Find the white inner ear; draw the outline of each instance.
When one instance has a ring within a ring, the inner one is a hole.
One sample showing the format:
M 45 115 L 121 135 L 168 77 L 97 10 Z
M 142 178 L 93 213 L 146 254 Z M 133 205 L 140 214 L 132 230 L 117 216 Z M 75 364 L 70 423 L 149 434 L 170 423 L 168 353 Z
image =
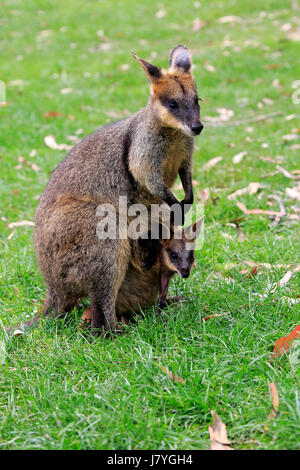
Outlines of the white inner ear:
M 175 66 L 176 68 L 180 68 L 187 72 L 190 70 L 191 66 L 191 60 L 189 52 L 187 50 L 183 50 L 176 56 L 175 57 Z

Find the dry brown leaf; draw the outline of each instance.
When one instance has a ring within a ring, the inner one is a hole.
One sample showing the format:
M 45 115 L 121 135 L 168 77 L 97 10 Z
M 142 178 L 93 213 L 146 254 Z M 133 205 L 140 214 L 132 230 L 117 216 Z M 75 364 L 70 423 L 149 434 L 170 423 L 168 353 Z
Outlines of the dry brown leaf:
M 245 156 L 249 153 L 247 151 L 243 151 L 239 153 L 232 158 L 232 162 L 235 164 L 237 164 L 241 162 L 244 156 Z
M 8 224 L 8 228 L 13 228 L 23 226 L 33 226 L 35 225 L 34 222 L 30 221 L 22 220 L 24 221 L 15 222 Z
M 298 138 L 298 135 L 296 134 L 287 134 L 282 137 L 285 142 L 289 142 L 295 140 L 299 139 Z
M 194 33 L 198 31 L 203 27 L 205 23 L 198 18 L 196 18 L 193 22 L 192 32 L 194 32 Z
M 164 373 L 175 383 L 180 383 L 185 384 L 185 380 L 170 371 L 165 367 L 158 364 L 157 365 L 162 371 Z
M 57 111 L 49 111 L 44 114 L 44 118 L 48 119 L 49 118 L 64 117 L 64 114 Z
M 219 123 L 226 122 L 230 120 L 234 114 L 233 110 L 225 108 L 216 108 L 216 112 L 220 115 L 218 116 L 206 116 L 205 120 L 206 122 Z
M 278 171 L 279 172 L 280 172 L 286 177 L 290 179 L 295 179 L 298 177 L 293 174 L 289 172 L 285 169 L 282 167 L 278 165 L 277 164 L 276 168 Z
M 155 13 L 156 18 L 160 19 L 164 17 L 166 15 L 166 11 L 163 9 L 161 9 L 157 11 L 156 14 Z
M 287 352 L 293 343 L 295 339 L 298 339 L 300 335 L 300 325 L 297 325 L 289 335 L 279 338 L 275 343 L 275 344 L 272 355 L 271 356 L 271 360 L 274 358 L 282 356 L 285 352 Z
M 270 157 L 260 156 L 259 159 L 263 161 L 271 162 L 272 163 L 276 163 L 276 160 L 274 158 Z
M 286 35 L 287 39 L 294 41 L 300 41 L 300 28 L 293 30 L 287 32 Z
M 23 330 L 17 329 L 13 331 L 13 335 L 17 337 L 22 335 L 25 333 L 22 331 Z
M 277 217 L 279 218 L 285 216 L 290 219 L 293 220 L 299 220 L 299 218 L 297 214 L 285 214 L 280 212 L 258 209 L 247 209 L 247 207 L 242 203 L 241 202 L 237 202 L 236 204 L 244 214 L 248 215 L 252 214 L 259 215 L 267 215 Z
M 213 314 L 211 315 L 206 316 L 203 318 L 201 318 L 201 321 L 204 322 L 212 318 L 218 317 L 222 317 L 224 315 L 220 314 Z
M 228 196 L 227 197 L 228 200 L 233 200 L 235 197 L 240 196 L 241 196 L 248 193 L 248 194 L 252 195 L 256 193 L 261 186 L 261 184 L 256 182 L 253 182 L 249 183 L 248 187 L 238 190 Z
M 24 164 L 31 168 L 32 170 L 36 172 L 40 171 L 40 167 L 34 163 L 31 162 L 25 159 L 21 156 L 19 156 L 18 159 L 19 162 Z M 22 165 L 18 165 L 18 166 L 14 168 L 18 169 L 22 168 Z
M 270 385 L 270 389 L 272 394 L 272 405 L 276 413 L 279 409 L 279 396 L 277 388 L 274 382 L 273 381 Z
M 216 157 L 210 160 L 205 164 L 204 163 L 203 170 L 208 170 L 215 166 L 218 163 L 224 158 L 220 156 L 219 156 L 217 157 Z
M 197 194 L 200 201 L 204 203 L 204 202 L 208 201 L 210 196 L 210 192 L 209 188 L 205 188 L 204 190 L 198 192 Z
M 289 198 L 294 199 L 300 201 L 300 192 L 295 188 L 286 188 L 286 194 Z
M 242 19 L 240 17 L 232 15 L 230 15 L 222 17 L 217 20 L 219 24 L 236 23 L 241 23 L 242 21 Z
M 206 63 L 204 65 L 205 70 L 206 70 L 211 73 L 215 73 L 216 71 L 216 69 L 213 65 Z
M 212 410 L 211 413 L 213 417 L 213 425 L 209 427 L 209 431 L 211 443 L 211 450 L 234 450 L 230 446 L 230 442 L 227 435 L 227 431 L 225 425 L 215 411 L 216 410 Z
M 285 286 L 291 278 L 293 275 L 295 273 L 300 271 L 300 266 L 297 266 L 294 270 L 290 271 L 290 269 L 277 284 L 277 282 L 275 283 L 274 284 L 271 290 L 271 293 L 273 293 L 277 290 L 278 286 L 281 287 Z
M 16 231 L 14 230 L 8 235 L 7 240 L 11 240 L 9 239 L 13 238 L 13 236 L 14 236 Z
M 73 147 L 71 145 L 63 144 L 57 144 L 55 140 L 54 136 L 50 135 L 49 136 L 45 136 L 44 141 L 46 145 L 47 146 L 52 149 L 57 150 L 69 150 Z
M 73 89 L 71 88 L 64 88 L 60 90 L 60 92 L 62 95 L 66 95 L 67 94 L 72 93 Z

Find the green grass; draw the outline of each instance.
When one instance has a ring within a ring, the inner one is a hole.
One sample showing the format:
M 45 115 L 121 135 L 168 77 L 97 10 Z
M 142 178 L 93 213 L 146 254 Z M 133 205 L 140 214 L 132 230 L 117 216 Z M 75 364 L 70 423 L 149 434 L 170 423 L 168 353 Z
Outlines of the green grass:
M 212 194 L 205 207 L 206 221 L 204 246 L 197 254 L 197 268 L 188 280 L 175 279 L 170 291 L 185 295 L 189 300 L 182 306 L 172 306 L 158 319 L 152 308 L 136 316 L 124 335 L 109 340 L 84 338 L 76 328 L 80 311 L 64 320 L 53 320 L 19 338 L 10 339 L 6 344 L 7 354 L 0 373 L 0 449 L 204 449 L 209 447 L 208 425 L 211 421 L 211 410 L 215 409 L 226 424 L 233 447 L 237 449 L 299 449 L 299 344 L 283 357 L 268 363 L 275 341 L 290 332 L 299 322 L 299 307 L 286 305 L 281 299 L 298 293 L 299 273 L 294 275 L 285 287 L 261 300 L 255 294 L 263 294 L 284 275 L 286 269 L 259 270 L 257 276 L 246 278 L 240 271 L 246 268 L 244 261 L 278 264 L 299 264 L 299 224 L 286 220 L 277 226 L 266 216 L 244 215 L 228 195 L 256 180 L 264 186 L 258 194 L 237 198 L 249 208 L 279 210 L 278 203 L 267 198 L 275 194 L 281 198 L 289 214 L 296 202 L 286 197 L 285 188 L 298 184 L 282 175 L 266 176 L 275 171 L 276 164 L 261 160 L 259 156 L 282 157 L 281 165 L 289 171 L 296 170 L 300 151 L 290 148 L 295 142 L 284 143 L 283 136 L 299 126 L 299 106 L 292 103 L 292 82 L 300 78 L 300 43 L 288 39 L 280 27 L 288 22 L 296 29 L 299 13 L 286 0 L 201 2 L 201 7 L 182 0 L 165 1 L 166 16 L 157 20 L 158 3 L 136 1 L 24 1 L 1 1 L 0 38 L 0 77 L 6 84 L 8 106 L 0 108 L 0 217 L 1 238 L 0 297 L 1 319 L 4 326 L 13 325 L 31 316 L 45 294 L 45 287 L 36 266 L 31 227 L 18 227 L 11 239 L 8 223 L 20 220 L 33 220 L 38 198 L 55 166 L 66 153 L 46 148 L 43 138 L 52 133 L 60 144 L 81 128 L 84 136 L 112 119 L 111 111 L 122 117 L 138 110 L 147 101 L 147 85 L 141 70 L 131 57 L 131 50 L 161 66 L 167 66 L 169 49 L 182 42 L 192 48 L 199 95 L 203 98 L 201 118 L 216 115 L 216 108 L 222 107 L 234 110 L 233 120 L 241 120 L 281 110 L 282 115 L 260 122 L 245 123 L 238 126 L 206 127 L 196 145 L 194 179 L 199 181 L 194 193 L 209 187 Z M 276 382 L 281 405 L 276 419 L 268 421 L 271 404 L 267 383 Z M 174 384 L 156 365 L 165 366 L 185 380 L 185 384 Z M 229 221 L 242 216 L 241 226 L 248 240 L 240 241 Z M 38 173 L 25 165 L 16 171 L 19 155 L 41 167 Z M 205 162 L 220 154 L 224 159 L 208 172 L 201 170 Z M 218 17 L 237 15 L 243 20 L 232 25 L 218 23 Z M 206 23 L 200 31 L 192 33 L 193 20 L 198 17 Z M 245 149 L 248 153 L 238 165 L 232 164 L 232 157 Z M 45 118 L 44 113 L 59 110 L 65 117 Z M 213 313 L 224 315 L 203 323 L 200 318 Z M 274 101 L 260 109 L 256 106 L 264 97 Z M 98 39 L 97 30 L 104 30 L 107 42 Z M 70 94 L 60 94 L 62 88 L 73 88 Z M 271 85 L 274 79 L 279 79 L 280 89 Z M 215 73 L 206 70 L 207 63 L 215 67 Z M 9 85 L 13 80 L 23 80 L 19 86 Z M 110 50 L 98 49 L 101 44 L 109 44 Z M 237 265 L 227 272 L 228 262 Z M 224 38 L 232 42 L 224 47 Z M 28 156 L 34 148 L 36 156 Z

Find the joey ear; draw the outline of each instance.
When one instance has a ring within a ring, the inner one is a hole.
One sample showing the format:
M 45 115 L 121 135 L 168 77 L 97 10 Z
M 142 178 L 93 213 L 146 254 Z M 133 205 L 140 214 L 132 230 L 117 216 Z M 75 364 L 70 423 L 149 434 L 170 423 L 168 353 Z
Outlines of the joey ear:
M 189 241 L 193 241 L 196 240 L 199 236 L 201 232 L 205 216 L 203 215 L 199 220 L 195 222 L 191 225 L 182 231 L 184 231 L 185 238 L 186 237 Z
M 184 73 L 191 73 L 192 62 L 192 58 L 191 53 L 188 48 L 182 45 L 177 45 L 171 52 L 169 64 L 169 71 L 175 73 L 173 72 Z
M 145 73 L 147 77 L 150 82 L 154 82 L 155 81 L 162 76 L 161 69 L 145 61 L 139 57 L 133 52 L 132 53 L 133 57 L 139 62 Z
M 161 238 L 160 243 L 163 248 L 167 248 L 169 244 L 169 240 L 166 239 L 162 239 Z

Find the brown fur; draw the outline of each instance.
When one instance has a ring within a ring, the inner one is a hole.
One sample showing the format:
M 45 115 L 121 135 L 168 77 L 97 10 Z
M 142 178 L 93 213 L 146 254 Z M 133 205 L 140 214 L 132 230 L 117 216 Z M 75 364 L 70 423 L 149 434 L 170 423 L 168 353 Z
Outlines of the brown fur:
M 171 85 L 179 92 L 181 88 L 180 81 L 184 87 L 193 87 L 193 79 L 182 72 L 178 68 L 178 80 L 168 79 L 168 88 L 164 80 L 157 84 L 147 106 L 125 120 L 102 127 L 76 145 L 54 171 L 41 197 L 35 218 L 35 248 L 38 265 L 48 287 L 48 299 L 43 314 L 60 315 L 71 310 L 83 296 L 91 296 L 92 329 L 97 335 L 103 327 L 107 329 L 115 327 L 117 323 L 116 308 L 116 301 L 120 287 L 126 274 L 132 251 L 130 240 L 100 240 L 96 235 L 97 220 L 96 213 L 97 206 L 101 203 L 109 203 L 118 206 L 120 196 L 127 196 L 129 203 L 143 202 L 149 206 L 153 202 L 165 201 L 170 205 L 178 201 L 169 189 L 174 183 L 179 171 L 184 188 L 188 190 L 184 202 L 192 202 L 192 188 L 191 184 L 192 172 L 193 137 L 182 131 L 182 127 L 177 118 L 177 127 L 170 124 L 170 115 L 163 119 L 158 100 L 154 97 L 163 89 L 165 93 L 175 93 Z M 142 61 L 146 70 L 161 75 L 157 68 Z M 173 62 L 172 70 L 177 67 Z
M 203 217 L 192 226 L 193 233 L 195 231 L 194 238 L 186 238 L 184 231 L 181 239 L 176 239 L 162 240 L 160 253 L 155 263 L 149 271 L 143 271 L 138 263 L 139 256 L 137 250 L 135 254 L 137 258 L 135 264 L 130 261 L 125 277 L 118 292 L 116 303 L 116 309 L 118 317 L 129 312 L 136 311 L 140 308 L 145 308 L 158 302 L 159 310 L 169 303 L 167 296 L 169 284 L 173 276 L 177 273 L 181 275 L 181 268 L 187 269 L 189 274 L 191 270 L 195 265 L 194 258 L 194 252 L 186 252 L 188 243 L 194 243 L 202 228 Z M 170 252 L 177 252 L 181 257 L 176 266 L 170 257 Z M 88 319 L 89 308 L 83 313 L 82 320 Z M 187 231 L 191 230 L 191 227 Z

